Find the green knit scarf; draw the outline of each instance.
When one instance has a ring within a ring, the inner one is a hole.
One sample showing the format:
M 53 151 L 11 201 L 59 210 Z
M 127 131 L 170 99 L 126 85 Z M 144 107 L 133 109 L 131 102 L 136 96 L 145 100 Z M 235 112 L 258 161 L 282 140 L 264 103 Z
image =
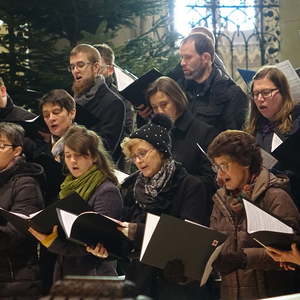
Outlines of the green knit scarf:
M 107 177 L 95 165 L 83 174 L 77 178 L 74 178 L 71 174 L 66 176 L 65 180 L 63 182 L 60 186 L 61 190 L 59 194 L 60 199 L 62 199 L 74 192 L 80 195 L 84 200 L 88 200 L 91 195 L 94 191 L 96 187 L 106 180 Z

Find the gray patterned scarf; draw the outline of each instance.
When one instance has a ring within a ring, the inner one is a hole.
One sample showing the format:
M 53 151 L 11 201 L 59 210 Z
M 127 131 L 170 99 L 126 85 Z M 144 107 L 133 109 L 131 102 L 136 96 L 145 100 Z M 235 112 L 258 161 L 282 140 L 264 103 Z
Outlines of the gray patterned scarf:
M 164 163 L 161 168 L 154 176 L 150 178 L 146 177 L 140 172 L 136 180 L 134 189 L 137 202 L 142 208 L 145 208 L 155 206 L 156 198 L 159 193 L 168 185 L 174 173 L 176 168 L 175 161 L 172 159 L 167 159 Z

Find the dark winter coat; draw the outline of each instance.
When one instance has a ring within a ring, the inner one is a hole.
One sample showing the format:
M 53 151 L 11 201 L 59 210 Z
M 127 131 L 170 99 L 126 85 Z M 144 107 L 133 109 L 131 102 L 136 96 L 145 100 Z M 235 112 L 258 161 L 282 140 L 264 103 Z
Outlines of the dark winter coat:
M 94 130 L 103 140 L 105 146 L 112 156 L 116 163 L 119 158 L 121 153 L 120 148 L 120 143 L 124 135 L 126 116 L 126 110 L 125 105 L 123 101 L 118 94 L 111 90 L 104 81 L 99 87 L 94 97 L 89 100 L 82 106 L 92 115 L 99 120 L 95 124 L 91 125 L 89 129 Z
M 215 177 L 208 159 L 201 151 L 197 145 L 197 142 L 203 149 L 206 153 L 208 145 L 217 134 L 215 128 L 193 117 L 189 111 L 185 111 L 176 121 L 171 131 L 172 143 L 172 152 L 174 159 L 182 164 L 189 174 L 199 177 L 206 186 L 209 197 L 209 202 L 211 202 L 211 197 L 216 190 Z
M 71 275 L 109 276 L 117 275 L 116 270 L 116 261 L 107 261 L 99 258 L 87 252 L 84 246 L 78 245 L 63 238 L 58 237 L 48 249 L 52 252 L 59 254 L 56 264 L 55 271 L 54 280 L 62 279 L 64 276 Z M 117 219 L 121 219 L 122 201 L 119 189 L 110 181 L 106 181 L 100 184 L 87 202 L 94 211 Z
M 0 108 L 0 121 L 4 121 L 8 122 L 15 121 L 22 121 L 32 119 L 37 116 L 35 114 L 30 112 L 19 106 L 17 106 L 13 103 L 12 99 L 8 96 L 7 100 L 7 104 L 5 108 Z
M 214 66 L 212 72 L 207 80 L 200 84 L 192 80 L 187 80 L 182 78 L 177 81 L 186 94 L 189 101 L 188 108 L 196 118 L 207 123 L 208 124 L 213 126 L 220 132 L 229 129 L 241 129 L 244 124 L 247 110 L 248 110 L 248 99 L 246 95 L 239 86 L 238 86 L 228 77 L 221 72 L 218 68 Z
M 206 191 L 202 182 L 196 177 L 189 175 L 181 165 L 177 165 L 175 172 L 171 180 L 171 185 L 157 195 L 158 201 L 170 201 L 170 205 L 163 212 L 156 209 L 151 211 L 147 211 L 143 209 L 135 202 L 134 187 L 138 172 L 135 173 L 128 177 L 122 185 L 121 189 L 124 201 L 123 220 L 134 223 L 139 223 L 136 241 L 138 246 L 142 238 L 146 214 L 148 212 L 160 215 L 162 212 L 179 218 L 191 220 L 203 224 L 207 224 L 209 218 L 208 213 L 206 197 Z M 139 293 L 153 297 L 153 299 L 182 299 L 190 294 L 190 298 L 185 299 L 205 299 L 202 290 L 196 286 L 195 282 L 183 287 L 175 284 L 173 290 L 177 291 L 177 298 L 169 295 L 172 285 L 168 285 L 166 281 L 163 279 L 161 270 L 140 263 L 137 259 L 133 259 L 127 268 L 126 273 L 126 278 L 135 282 Z M 135 254 L 138 256 L 138 252 Z
M 29 235 L 27 236 L 16 230 L 14 226 L 1 219 L 0 230 L 0 297 L 10 296 L 14 299 L 37 299 L 40 294 L 41 284 L 39 276 L 38 260 L 37 255 L 37 244 Z M 13 166 L 5 170 L 0 173 L 0 206 L 7 210 L 28 215 L 43 209 L 43 199 L 39 184 L 39 180 L 43 180 L 43 170 L 40 165 L 26 162 L 23 158 L 19 158 Z
M 257 131 L 255 135 L 256 141 L 258 145 L 268 152 L 271 153 L 272 142 L 273 134 L 276 133 L 282 141 L 285 141 L 289 136 L 293 135 L 296 131 L 300 130 L 300 105 L 296 105 L 292 113 L 292 117 L 293 123 L 292 129 L 286 134 L 282 134 L 275 129 L 272 129 L 267 132 L 264 130 L 262 124 L 267 122 L 266 119 L 262 118 L 259 121 L 259 126 Z M 291 189 L 291 193 L 296 204 L 299 210 L 300 208 L 300 188 L 299 184 L 300 180 L 300 169 L 298 172 L 294 170 L 292 171 L 286 168 L 284 162 L 280 162 L 274 166 L 274 172 L 285 173 L 289 177 L 290 181 Z
M 295 271 L 284 271 L 280 269 L 278 263 L 274 262 L 266 253 L 264 248 L 260 247 L 249 235 L 247 231 L 245 214 L 243 214 L 239 221 L 234 221 L 234 216 L 232 211 L 228 209 L 228 201 L 229 197 L 224 189 L 220 188 L 214 196 L 214 206 L 211 218 L 211 227 L 228 235 L 221 253 L 220 259 L 231 253 L 235 253 L 242 249 L 246 255 L 246 265 L 244 269 L 236 269 L 228 274 L 223 274 L 221 286 L 221 300 L 244 300 L 257 299 L 276 296 L 293 293 L 299 290 L 299 274 Z M 276 177 L 264 168 L 257 178 L 254 187 L 250 201 L 284 221 L 297 231 L 299 228 L 300 215 L 290 196 L 284 189 L 287 183 L 287 179 L 280 178 Z M 223 258 L 223 263 L 231 267 L 234 261 Z

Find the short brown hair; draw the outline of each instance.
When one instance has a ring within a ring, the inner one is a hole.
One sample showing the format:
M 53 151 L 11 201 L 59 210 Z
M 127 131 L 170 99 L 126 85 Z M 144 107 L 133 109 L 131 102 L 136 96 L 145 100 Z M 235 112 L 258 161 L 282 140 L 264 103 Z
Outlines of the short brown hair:
M 212 40 L 214 45 L 215 45 L 215 37 L 213 33 L 209 28 L 202 26 L 197 26 L 192 28 L 190 34 L 200 33 L 205 34 Z
M 146 91 L 146 98 L 149 104 L 150 104 L 149 98 L 153 95 L 159 91 L 165 93 L 174 103 L 176 107 L 177 113 L 178 114 L 182 114 L 186 109 L 188 102 L 188 100 L 185 94 L 176 81 L 171 78 L 164 76 L 157 78 L 153 83 L 152 82 L 149 86 Z
M 69 112 L 74 111 L 76 106 L 74 98 L 66 91 L 62 89 L 54 89 L 49 92 L 42 97 L 39 102 L 39 108 L 41 113 L 42 113 L 43 105 L 47 103 L 50 103 L 58 105 L 62 108 L 64 108 Z
M 70 53 L 70 57 L 74 56 L 80 53 L 85 53 L 90 63 L 94 63 L 102 61 L 101 60 L 101 56 L 99 52 L 96 48 L 91 45 L 87 44 L 79 44 L 72 49 Z
M 104 43 L 100 44 L 95 44 L 94 46 L 99 52 L 105 64 L 110 65 L 114 65 L 115 60 L 115 56 L 113 51 L 111 47 L 108 45 Z
M 206 52 L 210 54 L 212 63 L 214 61 L 215 53 L 215 48 L 212 39 L 205 34 L 200 32 L 196 32 L 189 35 L 185 38 L 182 40 L 181 45 L 194 40 L 196 52 L 200 55 L 201 55 Z
M 6 137 L 13 146 L 14 147 L 20 146 L 23 147 L 24 142 L 24 138 L 25 132 L 23 128 L 19 125 L 14 123 L 6 122 L 0 122 L 0 136 L 3 135 Z
M 220 133 L 211 143 L 208 148 L 208 155 L 212 160 L 217 157 L 224 155 L 228 155 L 232 160 L 244 166 L 249 166 L 249 170 L 251 174 L 257 174 L 260 172 L 262 165 L 262 159 L 260 147 L 256 143 L 255 138 L 251 135 L 243 131 L 237 130 L 227 130 Z

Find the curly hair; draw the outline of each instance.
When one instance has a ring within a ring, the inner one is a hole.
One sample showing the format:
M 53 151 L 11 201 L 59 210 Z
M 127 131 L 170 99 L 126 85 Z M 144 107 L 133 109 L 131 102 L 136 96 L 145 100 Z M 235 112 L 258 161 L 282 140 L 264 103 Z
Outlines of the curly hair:
M 227 130 L 220 133 L 211 143 L 208 148 L 208 155 L 212 160 L 217 157 L 224 155 L 228 155 L 232 160 L 244 166 L 249 166 L 250 174 L 257 174 L 260 172 L 262 165 L 262 158 L 260 148 L 255 142 L 255 138 L 251 135 L 243 131 L 237 130 Z

